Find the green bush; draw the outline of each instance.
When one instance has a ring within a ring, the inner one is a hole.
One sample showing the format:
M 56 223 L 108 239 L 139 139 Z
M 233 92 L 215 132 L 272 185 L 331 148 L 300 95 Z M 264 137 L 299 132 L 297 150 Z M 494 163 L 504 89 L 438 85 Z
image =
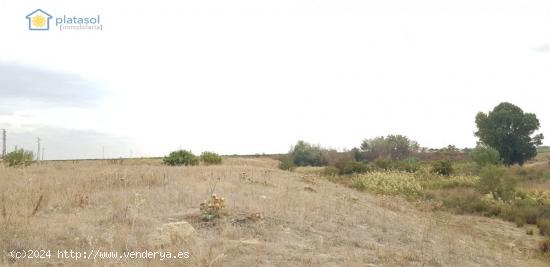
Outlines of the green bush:
M 337 162 L 334 166 L 338 170 L 338 174 L 340 175 L 344 175 L 355 174 L 365 173 L 369 171 L 367 164 L 351 160 L 342 160 Z
M 298 166 L 321 166 L 326 165 L 328 161 L 325 154 L 323 149 L 319 146 L 312 145 L 306 142 L 302 141 L 298 141 L 296 145 L 293 147 L 289 153 L 293 160 L 293 163 Z
M 494 199 L 510 200 L 514 199 L 515 195 L 515 187 L 517 182 L 514 178 L 507 174 L 506 169 L 503 167 L 488 165 L 483 168 L 480 173 L 480 178 L 478 188 L 482 193 L 487 194 L 492 194 Z
M 452 162 L 448 160 L 436 160 L 438 161 L 434 161 L 432 164 L 431 172 L 440 175 L 447 176 L 451 175 L 454 171 Z
M 18 149 L 9 153 L 4 157 L 4 161 L 6 161 L 9 167 L 22 166 L 27 166 L 31 164 L 33 162 L 34 156 L 33 152 L 22 149 Z
M 471 160 L 475 162 L 479 167 L 483 167 L 487 165 L 498 165 L 501 163 L 501 159 L 500 154 L 496 149 L 490 147 L 482 146 L 477 146 L 469 155 Z
M 479 197 L 473 196 L 469 196 L 465 197 L 453 197 L 447 198 L 442 201 L 444 206 L 455 210 L 461 213 L 467 213 L 490 214 L 496 214 L 500 213 L 497 207 L 490 206 L 491 204 L 481 200 Z
M 326 176 L 336 176 L 340 174 L 340 170 L 334 166 L 326 166 L 323 171 L 322 174 Z
M 393 168 L 394 164 L 395 163 L 391 160 L 385 158 L 379 157 L 375 159 L 373 163 L 375 167 L 381 170 L 390 170 Z
M 281 157 L 279 164 L 279 169 L 284 170 L 293 171 L 296 167 L 291 157 L 290 156 L 286 156 L 282 158 Z
M 409 158 L 404 160 L 396 162 L 395 167 L 398 170 L 407 172 L 412 173 L 414 173 L 418 171 L 420 167 L 420 165 L 417 159 L 415 158 Z
M 164 164 L 172 166 L 177 166 L 181 165 L 190 166 L 198 165 L 199 163 L 199 158 L 192 153 L 191 151 L 183 150 L 179 150 L 171 152 L 168 156 L 166 156 L 163 160 Z
M 205 151 L 205 152 L 202 153 L 200 157 L 200 160 L 207 165 L 217 165 L 222 163 L 222 157 L 217 154 L 217 153 Z
M 385 137 L 381 136 L 377 137 L 373 139 L 365 139 L 361 145 L 361 149 L 364 153 L 365 159 L 370 160 L 375 159 L 380 157 L 387 158 L 394 160 L 400 160 L 404 159 L 408 157 L 413 153 L 419 150 L 419 145 L 416 141 L 412 140 L 405 136 L 401 135 L 389 135 Z
M 540 206 L 535 203 L 530 203 L 527 201 L 522 200 L 517 202 L 515 206 L 512 207 L 512 209 L 514 214 L 514 218 L 519 218 L 517 217 L 523 218 L 524 222 L 528 224 L 536 224 L 536 223 L 542 212 L 541 206 Z

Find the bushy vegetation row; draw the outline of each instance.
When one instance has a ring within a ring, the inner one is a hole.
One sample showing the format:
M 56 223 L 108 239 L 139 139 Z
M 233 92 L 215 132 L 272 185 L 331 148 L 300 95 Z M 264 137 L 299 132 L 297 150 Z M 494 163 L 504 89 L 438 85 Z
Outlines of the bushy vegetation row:
M 475 121 L 478 129 L 475 134 L 479 139 L 478 146 L 474 149 L 468 150 L 468 157 L 461 161 L 454 161 L 455 157 L 447 157 L 426 161 L 419 160 L 416 155 L 433 153 L 421 148 L 417 142 L 401 135 L 388 135 L 364 140 L 359 147 L 347 152 L 335 153 L 330 150 L 299 141 L 281 161 L 280 168 L 292 171 L 297 166 L 325 166 L 323 173 L 328 179 L 361 190 L 367 190 L 375 193 L 393 195 L 402 195 L 416 199 L 433 200 L 444 208 L 457 212 L 478 214 L 486 216 L 497 217 L 514 222 L 519 226 L 526 224 L 535 224 L 541 234 L 549 237 L 541 246 L 541 250 L 546 253 L 550 253 L 550 192 L 533 190 L 522 186 L 550 181 L 550 165 L 543 169 L 521 167 L 529 160 L 537 156 L 537 146 L 542 144 L 543 134 L 534 134 L 540 127 L 539 121 L 534 114 L 524 112 L 518 107 L 509 103 L 501 103 L 488 113 L 479 112 Z M 449 147 L 436 151 L 442 155 L 461 153 L 456 147 L 449 145 Z M 520 166 L 510 167 L 516 163 Z
M 412 172 L 406 163 L 407 169 L 399 166 L 404 162 L 394 161 L 376 161 L 370 164 L 351 161 L 326 167 L 324 173 L 331 181 L 338 182 L 359 190 L 365 190 L 376 193 L 390 195 L 402 195 L 410 198 L 428 200 L 434 200 L 441 203 L 443 207 L 455 212 L 476 214 L 492 217 L 497 217 L 514 222 L 519 226 L 526 224 L 533 224 L 537 226 L 541 235 L 550 236 L 550 191 L 526 191 L 519 187 L 519 183 L 545 182 L 550 181 L 550 170 L 521 167 L 506 168 L 500 161 L 495 161 L 496 155 L 493 150 L 481 147 L 471 153 L 473 165 L 466 163 L 459 163 L 460 167 L 454 169 L 451 161 L 436 161 L 429 164 L 417 163 L 417 167 Z
M 217 154 L 217 153 L 205 151 L 199 156 L 194 155 L 191 151 L 185 150 L 179 150 L 171 152 L 168 156 L 163 158 L 163 163 L 170 166 L 178 166 L 182 165 L 189 166 L 193 166 L 197 165 L 201 162 L 206 165 L 216 165 L 222 163 L 222 157 Z
M 30 151 L 22 149 L 18 149 L 6 154 L 6 155 L 3 159 L 9 167 L 26 166 L 30 165 L 34 160 L 34 155 L 32 151 Z

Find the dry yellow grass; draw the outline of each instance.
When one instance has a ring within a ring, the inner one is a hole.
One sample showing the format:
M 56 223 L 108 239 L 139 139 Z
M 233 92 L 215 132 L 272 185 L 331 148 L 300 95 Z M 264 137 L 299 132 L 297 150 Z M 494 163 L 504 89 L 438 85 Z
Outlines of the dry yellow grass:
M 111 261 L 13 260 L 4 253 L 0 258 L 0 265 L 64 264 L 69 265 L 107 265 L 112 263 L 131 266 L 187 265 L 192 266 L 365 266 L 369 264 L 373 266 L 543 266 L 549 264 L 537 258 L 536 245 L 540 237 L 526 235 L 525 230 L 500 220 L 479 217 L 453 215 L 442 212 L 424 211 L 397 197 L 374 196 L 319 179 L 310 173 L 293 173 L 275 169 L 278 162 L 268 159 L 248 159 L 230 158 L 222 166 L 172 167 L 162 166 L 159 161 L 149 160 L 116 162 L 100 161 L 47 163 L 20 169 L 0 167 L 0 252 L 15 249 L 96 249 L 120 251 L 138 251 L 148 249 L 145 238 L 161 224 L 184 220 L 192 224 L 196 230 L 194 240 L 184 247 L 170 247 L 163 249 L 171 251 L 185 250 L 190 252 L 189 260 L 131 260 Z M 209 198 L 212 183 L 219 179 L 214 192 L 226 200 L 225 214 L 219 219 L 209 222 L 200 221 L 199 203 Z

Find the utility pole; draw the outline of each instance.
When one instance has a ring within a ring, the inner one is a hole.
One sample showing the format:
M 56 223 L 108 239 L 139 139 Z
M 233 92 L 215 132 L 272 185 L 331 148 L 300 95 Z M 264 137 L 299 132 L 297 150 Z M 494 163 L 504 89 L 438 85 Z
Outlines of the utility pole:
M 38 162 L 40 159 L 40 142 L 41 140 L 38 136 L 37 139 L 37 154 L 36 158 Z
M 2 150 L 2 157 L 3 159 L 6 155 L 6 129 L 2 129 L 2 139 L 3 143 Z
M 44 159 L 45 147 L 43 147 L 42 150 L 41 160 L 43 161 Z
M 105 159 L 105 148 L 106 147 L 102 146 L 102 159 Z

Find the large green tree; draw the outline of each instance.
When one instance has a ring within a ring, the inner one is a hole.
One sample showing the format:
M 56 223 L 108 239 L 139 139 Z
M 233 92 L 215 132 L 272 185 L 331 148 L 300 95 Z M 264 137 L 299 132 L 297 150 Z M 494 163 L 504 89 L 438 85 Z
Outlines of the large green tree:
M 509 165 L 517 163 L 521 165 L 526 161 L 536 156 L 537 152 L 535 147 L 542 144 L 543 134 L 534 135 L 535 131 L 540 128 L 540 124 L 535 114 L 531 113 L 524 113 L 522 109 L 508 102 L 503 102 L 498 105 L 491 111 L 487 113 L 479 112 L 476 117 L 476 122 L 478 130 L 475 134 L 480 140 L 481 143 L 498 150 L 504 164 Z

